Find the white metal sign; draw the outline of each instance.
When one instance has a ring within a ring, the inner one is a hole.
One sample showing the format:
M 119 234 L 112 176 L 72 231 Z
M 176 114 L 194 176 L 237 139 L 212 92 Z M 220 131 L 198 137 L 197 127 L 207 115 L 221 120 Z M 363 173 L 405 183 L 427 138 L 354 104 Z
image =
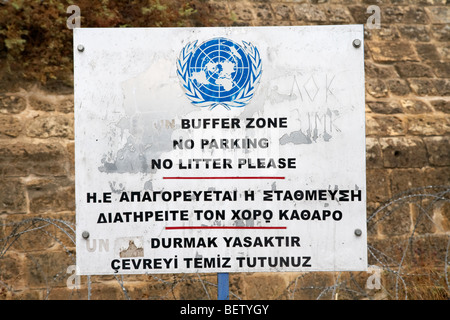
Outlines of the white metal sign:
M 358 25 L 345 26 L 210 28 L 74 29 L 76 198 L 77 266 L 81 274 L 114 274 L 224 272 L 325 271 L 366 270 L 366 213 L 363 27 Z

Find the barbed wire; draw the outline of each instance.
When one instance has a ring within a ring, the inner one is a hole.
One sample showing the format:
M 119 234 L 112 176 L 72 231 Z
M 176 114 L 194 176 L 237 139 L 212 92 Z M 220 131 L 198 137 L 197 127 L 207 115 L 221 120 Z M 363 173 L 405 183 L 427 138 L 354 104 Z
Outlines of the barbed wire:
M 270 280 L 264 282 L 268 274 L 248 273 L 230 274 L 230 300 L 251 299 L 393 299 L 397 300 L 418 299 L 450 299 L 449 273 L 450 233 L 442 223 L 449 223 L 450 186 L 426 186 L 405 191 L 396 195 L 369 213 L 367 220 L 369 268 L 368 272 L 307 272 L 275 274 L 278 287 L 270 289 Z M 27 217 L 19 221 L 7 221 L 0 225 L 0 299 L 26 299 L 33 296 L 42 299 L 119 299 L 158 299 L 163 300 L 186 299 L 197 299 L 214 300 L 217 296 L 217 280 L 213 274 L 122 275 L 104 276 L 76 276 L 76 268 L 68 269 L 75 264 L 75 226 L 73 222 L 47 217 Z M 40 251 L 33 248 L 33 241 L 45 242 L 54 241 L 48 252 L 64 254 L 64 259 L 50 262 L 50 267 L 39 258 Z M 391 221 L 396 218 L 408 227 L 397 225 Z M 387 227 L 398 227 L 392 235 Z M 401 210 L 405 210 L 409 213 L 403 218 Z M 259 288 L 258 281 L 267 284 Z M 17 267 L 21 262 L 26 270 Z M 26 235 L 32 235 L 34 240 L 30 240 Z M 415 212 L 412 218 L 411 210 Z

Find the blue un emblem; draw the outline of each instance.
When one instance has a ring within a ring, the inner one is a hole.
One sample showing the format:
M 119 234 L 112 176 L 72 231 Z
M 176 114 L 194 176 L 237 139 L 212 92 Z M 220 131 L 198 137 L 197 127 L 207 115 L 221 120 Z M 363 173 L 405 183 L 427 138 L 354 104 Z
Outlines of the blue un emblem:
M 183 49 L 177 62 L 177 72 L 187 97 L 190 99 L 193 105 L 204 107 L 208 107 L 212 109 L 219 105 L 221 105 L 228 109 L 235 107 L 242 107 L 249 103 L 259 83 L 262 71 L 262 67 L 260 55 L 256 47 L 249 43 L 244 41 L 242 46 L 226 38 L 215 38 L 202 43 L 197 47 L 197 41 L 187 44 Z

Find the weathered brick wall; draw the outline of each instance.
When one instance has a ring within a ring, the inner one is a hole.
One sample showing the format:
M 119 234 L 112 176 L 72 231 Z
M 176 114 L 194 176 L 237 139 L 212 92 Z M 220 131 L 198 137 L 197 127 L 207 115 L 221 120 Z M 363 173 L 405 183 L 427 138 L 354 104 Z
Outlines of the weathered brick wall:
M 380 29 L 365 29 L 365 55 L 368 217 L 370 221 L 369 242 L 373 250 L 382 250 L 395 261 L 415 262 L 444 262 L 450 229 L 450 204 L 446 193 L 440 193 L 441 200 L 435 201 L 436 187 L 449 191 L 450 184 L 450 9 L 445 0 L 397 0 L 361 1 L 339 0 L 236 1 L 212 0 L 206 2 L 219 25 L 232 26 L 345 24 L 365 24 L 370 14 L 365 11 L 373 3 L 381 9 Z M 66 285 L 68 266 L 74 264 L 73 230 L 54 221 L 75 222 L 74 187 L 74 144 L 73 89 L 59 89 L 26 83 L 18 83 L 0 93 L 0 246 L 0 299 L 87 298 L 87 292 L 93 298 L 122 299 L 124 294 L 115 277 L 90 277 L 89 282 L 83 277 L 80 290 L 70 290 Z M 299 276 L 291 274 L 246 274 L 231 276 L 231 291 L 244 299 L 309 298 L 318 296 L 320 289 L 336 279 L 336 274 L 310 274 L 301 276 L 306 285 L 318 287 L 310 293 L 292 291 L 292 280 Z M 126 278 L 127 295 L 133 298 L 207 298 L 203 288 L 205 281 L 215 282 L 214 276 L 185 278 L 169 276 L 160 277 L 136 276 Z M 404 239 L 411 239 L 412 256 L 405 259 Z M 367 274 L 353 275 L 364 285 Z M 369 255 L 371 264 L 381 263 Z M 215 287 L 210 285 L 210 294 L 214 297 Z M 413 196 L 411 190 L 421 191 Z M 390 214 L 382 211 L 384 205 Z

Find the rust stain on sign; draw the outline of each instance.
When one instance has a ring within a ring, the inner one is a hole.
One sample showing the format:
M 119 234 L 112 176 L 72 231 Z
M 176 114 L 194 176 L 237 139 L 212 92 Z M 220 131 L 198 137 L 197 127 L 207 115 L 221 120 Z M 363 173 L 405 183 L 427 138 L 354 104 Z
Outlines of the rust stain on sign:
M 128 248 L 121 251 L 120 252 L 119 254 L 121 258 L 139 257 L 143 257 L 144 255 L 144 251 L 142 247 L 137 247 L 132 239 L 131 241 L 130 239 Z

